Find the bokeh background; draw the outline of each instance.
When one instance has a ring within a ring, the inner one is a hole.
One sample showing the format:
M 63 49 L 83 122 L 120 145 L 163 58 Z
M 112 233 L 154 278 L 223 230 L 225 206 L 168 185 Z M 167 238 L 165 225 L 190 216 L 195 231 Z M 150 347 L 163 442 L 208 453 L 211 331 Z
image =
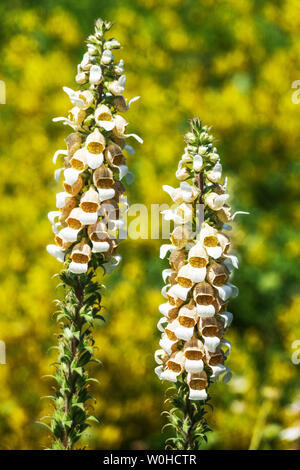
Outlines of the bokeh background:
M 0 338 L 7 344 L 7 365 L 0 365 L 0 449 L 41 449 L 49 443 L 48 432 L 35 422 L 49 411 L 49 402 L 39 397 L 50 394 L 52 384 L 42 376 L 51 372 L 50 364 L 56 356 L 49 348 L 55 344 L 57 331 L 52 300 L 61 294 L 54 289 L 58 280 L 52 277 L 61 266 L 45 252 L 45 246 L 53 239 L 46 212 L 55 208 L 55 192 L 60 187 L 53 182 L 52 153 L 64 145 L 67 128 L 51 121 L 54 116 L 65 115 L 69 107 L 68 97 L 61 90 L 63 85 L 73 87 L 76 67 L 84 51 L 84 38 L 92 32 L 94 20 L 100 16 L 116 23 L 112 33 L 125 47 L 117 54 L 125 59 L 128 84 L 126 97 L 141 95 L 126 117 L 131 123 L 130 129 L 143 137 L 145 142 L 129 160 L 136 178 L 128 193 L 130 201 L 144 204 L 170 202 L 160 186 L 175 183 L 175 170 L 184 145 L 182 137 L 188 127 L 187 120 L 196 115 L 213 127 L 232 195 L 231 202 L 235 209 L 251 211 L 251 216 L 240 216 L 234 226 L 234 244 L 240 258 L 240 268 L 234 280 L 240 289 L 240 296 L 230 303 L 235 320 L 228 334 L 233 349 L 228 363 L 235 375 L 229 385 L 218 384 L 211 389 L 214 411 L 208 417 L 214 431 L 209 435 L 208 449 L 295 449 L 300 447 L 300 402 L 299 379 L 300 365 L 292 364 L 293 342 L 300 339 L 299 244 L 299 131 L 300 105 L 292 103 L 292 82 L 300 78 L 300 3 L 296 0 L 267 1 L 263 0 L 132 0 L 122 1 L 88 0 L 32 1 L 7 0 L 0 3 L 0 28 L 1 46 L 0 79 L 6 82 L 6 105 L 0 105 L 0 250 Z M 167 265 L 158 258 L 160 241 L 156 240 L 123 241 L 121 249 L 124 259 L 120 268 L 107 279 L 103 300 L 107 322 L 96 330 L 97 356 L 105 366 L 92 371 L 101 383 L 93 388 L 96 399 L 95 412 L 102 424 L 91 428 L 83 442 L 88 448 L 135 449 L 161 449 L 165 436 L 160 433 L 165 387 L 155 378 L 153 356 L 159 337 L 156 328 L 162 286 L 161 271 Z

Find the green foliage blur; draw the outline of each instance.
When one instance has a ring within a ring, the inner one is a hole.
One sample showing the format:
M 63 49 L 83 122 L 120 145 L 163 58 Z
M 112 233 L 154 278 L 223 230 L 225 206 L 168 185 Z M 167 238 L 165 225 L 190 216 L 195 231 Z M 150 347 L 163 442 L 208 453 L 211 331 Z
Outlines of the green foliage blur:
M 293 342 L 300 340 L 299 241 L 299 131 L 300 105 L 292 103 L 292 83 L 300 77 L 300 3 L 296 0 L 267 1 L 263 0 L 143 0 L 107 1 L 101 0 L 61 1 L 5 0 L 0 3 L 0 30 L 1 46 L 0 79 L 6 83 L 6 105 L 0 105 L 0 248 L 0 340 L 5 341 L 7 349 L 7 365 L 0 365 L 0 449 L 41 449 L 49 444 L 48 432 L 35 422 L 49 412 L 50 402 L 39 397 L 51 394 L 52 382 L 41 376 L 51 373 L 50 363 L 55 360 L 55 351 L 48 349 L 55 344 L 58 330 L 53 314 L 55 307 L 53 300 L 63 293 L 56 291 L 57 278 L 52 277 L 62 266 L 46 253 L 45 246 L 53 240 L 47 212 L 55 209 L 55 192 L 61 189 L 53 180 L 52 154 L 63 147 L 68 128 L 51 122 L 53 117 L 65 115 L 70 106 L 61 86 L 77 87 L 73 79 L 84 50 L 84 39 L 92 32 L 94 20 L 100 17 L 116 22 L 111 34 L 125 47 L 117 54 L 126 61 L 127 86 L 126 97 L 141 96 L 127 114 L 131 130 L 144 137 L 144 143 L 128 161 L 136 179 L 128 191 L 129 202 L 146 204 L 170 202 L 161 185 L 175 183 L 175 170 L 184 145 L 182 138 L 191 117 L 199 116 L 205 124 L 212 125 L 232 196 L 231 203 L 236 210 L 249 210 L 250 216 L 237 216 L 233 229 L 233 242 L 240 259 L 240 268 L 234 279 L 241 293 L 230 305 L 235 318 L 227 338 L 233 343 L 228 365 L 235 375 L 229 384 L 217 384 L 211 389 L 214 411 L 207 417 L 214 432 L 209 435 L 208 449 L 300 449 L 300 412 L 299 365 L 292 364 Z M 83 444 L 91 449 L 162 449 L 165 437 L 160 433 L 165 387 L 154 375 L 154 354 L 159 337 L 156 327 L 162 285 L 161 270 L 167 266 L 158 257 L 161 240 L 124 240 L 120 249 L 123 259 L 121 267 L 104 281 L 103 301 L 106 324 L 96 329 L 97 356 L 104 364 L 91 370 L 101 383 L 92 387 L 95 397 L 94 412 L 101 422 L 90 429 Z

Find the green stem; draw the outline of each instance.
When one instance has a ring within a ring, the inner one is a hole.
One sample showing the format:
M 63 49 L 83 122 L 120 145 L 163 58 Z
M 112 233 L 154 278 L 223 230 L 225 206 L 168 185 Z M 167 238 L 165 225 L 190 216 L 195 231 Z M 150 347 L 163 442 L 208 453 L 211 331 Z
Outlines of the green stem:
M 92 281 L 93 273 L 78 276 L 66 271 L 61 274 L 62 282 L 66 290 L 65 302 L 61 302 L 58 317 L 59 322 L 63 321 L 58 343 L 59 352 L 55 379 L 57 384 L 56 393 L 52 398 L 55 405 L 51 422 L 49 426 L 53 435 L 52 449 L 59 450 L 73 450 L 76 443 L 89 425 L 89 420 L 98 420 L 87 413 L 87 402 L 93 398 L 88 391 L 90 381 L 95 379 L 89 378 L 86 366 L 92 362 L 98 362 L 93 355 L 93 344 L 92 331 L 96 318 L 103 319 L 99 314 L 101 297 L 99 284 Z

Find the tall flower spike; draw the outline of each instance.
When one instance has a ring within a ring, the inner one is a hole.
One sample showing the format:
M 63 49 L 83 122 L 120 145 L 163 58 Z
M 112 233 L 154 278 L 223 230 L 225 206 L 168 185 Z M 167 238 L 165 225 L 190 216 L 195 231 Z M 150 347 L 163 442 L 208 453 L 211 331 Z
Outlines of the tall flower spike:
M 71 450 L 94 418 L 88 414 L 88 401 L 92 398 L 88 391 L 88 383 L 93 379 L 88 377 L 86 367 L 93 359 L 93 341 L 92 332 L 95 320 L 100 317 L 101 302 L 100 285 L 92 280 L 98 267 L 102 267 L 106 273 L 113 271 L 119 263 L 121 258 L 116 252 L 124 222 L 122 216 L 127 208 L 123 181 L 129 182 L 133 177 L 128 171 L 124 152 L 134 153 L 134 149 L 125 143 L 128 137 L 133 137 L 142 143 L 141 139 L 134 134 L 126 134 L 127 121 L 117 113 L 127 111 L 130 104 L 122 95 L 125 88 L 124 61 L 114 64 L 113 50 L 121 48 L 119 42 L 114 39 L 105 40 L 105 33 L 111 28 L 111 24 L 98 19 L 95 25 L 95 32 L 87 39 L 87 51 L 78 67 L 76 81 L 80 88 L 76 91 L 66 87 L 62 89 L 69 95 L 72 107 L 67 117 L 55 118 L 54 121 L 61 121 L 73 129 L 66 139 L 66 149 L 56 151 L 53 158 L 54 163 L 62 156 L 64 160 L 64 167 L 55 171 L 55 180 L 59 179 L 62 172 L 64 176 L 64 190 L 58 193 L 56 199 L 57 210 L 48 214 L 55 236 L 55 244 L 47 246 L 47 251 L 64 264 L 60 277 L 66 292 L 65 300 L 59 303 L 58 322 L 63 324 L 58 340 L 58 360 L 54 378 L 56 382 L 56 393 L 52 398 L 54 402 L 54 410 L 50 424 L 46 425 L 53 435 L 52 448 Z
M 181 182 L 179 187 L 163 186 L 178 207 L 162 212 L 166 220 L 174 220 L 175 228 L 171 235 L 171 244 L 161 246 L 161 259 L 169 252 L 170 269 L 163 270 L 163 278 L 167 284 L 161 289 L 168 301 L 160 305 L 159 310 L 163 316 L 158 323 L 158 328 L 162 333 L 160 344 L 161 349 L 156 351 L 155 358 L 158 365 L 155 370 L 160 380 L 167 380 L 174 383 L 171 400 L 171 411 L 167 413 L 169 424 L 176 435 L 167 441 L 167 447 L 174 449 L 199 450 L 202 440 L 207 440 L 206 433 L 210 431 L 205 417 L 206 411 L 205 406 L 209 400 L 208 391 L 210 384 L 220 378 L 226 383 L 231 377 L 231 372 L 225 364 L 230 350 L 230 343 L 224 339 L 224 334 L 231 322 L 232 315 L 227 309 L 228 299 L 237 295 L 237 288 L 228 281 L 233 270 L 239 266 L 236 256 L 230 254 L 230 238 L 222 230 L 231 230 L 229 224 L 232 219 L 226 187 L 226 180 L 222 181 L 222 167 L 208 127 L 202 125 L 200 119 L 196 118 L 191 121 L 191 131 L 185 135 L 186 146 L 179 163 L 176 175 Z

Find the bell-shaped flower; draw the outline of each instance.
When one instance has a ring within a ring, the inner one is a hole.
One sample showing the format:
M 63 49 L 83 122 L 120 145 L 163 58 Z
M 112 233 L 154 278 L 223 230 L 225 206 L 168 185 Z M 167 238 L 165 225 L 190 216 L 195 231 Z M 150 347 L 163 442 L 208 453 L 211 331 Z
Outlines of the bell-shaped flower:
M 94 103 L 94 97 L 93 93 L 89 90 L 85 90 L 81 91 L 81 89 L 78 93 L 78 97 L 82 100 L 83 103 L 81 107 L 84 109 L 87 109 L 91 107 Z
M 78 108 L 83 108 L 84 104 L 84 101 L 79 97 L 79 93 L 75 91 L 68 87 L 63 87 L 63 91 L 69 96 L 71 103 L 75 106 L 80 107 Z
M 80 200 L 80 206 L 83 211 L 87 213 L 97 213 L 97 212 L 99 208 L 100 204 L 99 196 L 97 191 L 91 187 L 82 195 L 82 196 Z
M 114 128 L 115 124 L 112 114 L 108 106 L 101 104 L 96 109 L 94 115 L 96 124 L 100 127 L 101 127 L 107 131 L 111 131 Z
M 217 211 L 221 209 L 225 203 L 229 196 L 227 193 L 223 194 L 218 194 L 214 192 L 210 192 L 205 198 L 205 201 L 209 208 L 215 211 Z
M 86 116 L 86 111 L 79 107 L 80 106 L 75 106 L 69 111 L 68 116 L 68 120 L 76 126 L 80 126 L 84 120 Z
M 169 359 L 166 364 L 166 369 L 162 372 L 161 377 L 162 380 L 167 380 L 172 382 L 176 382 L 177 381 L 177 377 L 183 372 L 185 359 L 184 355 L 182 351 L 178 351 L 174 353 L 173 353 Z
M 200 172 L 203 166 L 203 159 L 201 155 L 198 154 L 194 156 L 193 161 L 193 169 L 196 173 Z
M 212 382 L 216 382 L 220 377 L 222 381 L 224 383 L 225 383 L 229 382 L 232 377 L 232 373 L 229 368 L 222 364 L 219 364 L 214 366 L 210 366 L 212 373 L 210 376 L 210 381 Z
M 104 137 L 100 132 L 98 128 L 96 128 L 93 132 L 88 135 L 86 139 L 85 145 L 88 151 L 92 154 L 100 154 L 104 151 L 106 142 Z
M 67 250 L 72 244 L 74 242 L 66 241 L 64 238 L 62 238 L 61 231 L 57 233 L 55 237 L 55 241 L 58 247 L 63 251 Z
M 185 226 L 177 226 L 173 231 L 170 236 L 172 244 L 178 249 L 180 249 L 184 248 L 190 239 L 190 233 L 187 227 Z
M 75 79 L 76 83 L 80 85 L 86 84 L 88 80 L 88 73 L 87 73 L 83 71 L 80 71 L 76 74 Z
M 208 283 L 204 281 L 197 284 L 196 285 L 193 293 L 195 302 L 200 305 L 209 305 L 213 303 L 214 299 L 214 290 L 212 286 Z
M 210 351 L 206 348 L 205 349 L 205 361 L 207 365 L 211 366 L 215 366 L 219 364 L 224 362 L 224 353 L 221 349 L 219 344 L 219 346 L 214 352 Z
M 186 255 L 184 251 L 182 250 L 176 250 L 172 251 L 170 255 L 169 260 L 172 270 L 176 272 L 180 270 L 180 268 L 186 264 Z
M 163 334 L 159 342 L 160 347 L 168 354 L 171 354 L 178 349 L 177 348 L 178 339 L 174 340 L 170 340 L 168 336 L 165 334 Z
M 84 148 L 80 148 L 75 152 L 70 161 L 70 166 L 71 164 L 72 169 L 74 169 L 81 172 L 87 169 L 88 168 L 87 159 L 87 150 Z M 66 172 L 68 170 L 65 170 L 65 174 Z
M 64 183 L 64 188 L 66 192 L 70 195 L 75 196 L 79 193 L 82 188 L 83 184 L 82 178 L 81 178 L 80 174 L 77 173 L 78 176 L 76 181 L 73 182 L 75 183 L 68 183 L 66 180 Z M 67 176 L 68 176 L 68 178 L 76 174 L 74 172 L 73 174 L 69 173 Z M 70 169 L 75 172 L 77 171 L 70 168 Z
M 114 59 L 113 53 L 112 53 L 110 49 L 105 49 L 102 54 L 101 59 L 101 64 L 105 65 L 109 65 Z
M 194 328 L 197 322 L 198 317 L 197 316 L 197 312 L 195 306 L 191 304 L 189 304 L 182 307 L 179 312 L 177 319 L 177 323 L 175 325 L 175 333 L 176 337 L 185 341 L 189 341 L 192 337 L 194 333 Z
M 62 249 L 56 245 L 52 244 L 48 244 L 46 248 L 48 253 L 58 260 L 58 261 L 63 262 L 64 260 L 64 253 Z
M 206 276 L 206 268 L 208 261 L 208 256 L 201 242 L 198 242 L 190 248 L 188 255 L 188 260 L 190 268 L 191 276 L 191 280 L 197 283 L 204 281 Z
M 205 223 L 203 223 L 200 232 L 200 240 L 204 247 L 208 255 L 216 259 L 220 257 L 222 254 L 222 248 L 219 243 L 217 230 L 215 229 L 211 226 Z
M 229 276 L 229 272 L 225 265 L 223 264 L 219 264 L 215 262 L 212 262 L 207 269 L 207 279 L 209 283 L 216 287 L 223 286 L 228 280 Z
M 77 150 L 81 147 L 82 139 L 80 132 L 73 132 L 66 137 L 65 141 L 67 145 L 67 153 L 69 157 L 72 157 L 76 151 Z
M 206 375 L 205 371 L 201 371 L 203 372 L 192 373 L 188 373 L 187 378 L 187 382 L 189 386 L 190 391 L 189 398 L 192 400 L 204 400 L 208 397 L 205 390 L 208 385 L 207 375 Z
M 70 227 L 66 227 L 61 229 L 58 235 L 60 236 L 63 241 L 68 242 L 72 242 L 72 243 L 77 241 L 77 237 L 80 230 L 78 229 L 74 229 Z
M 234 298 L 238 295 L 238 288 L 232 284 L 227 282 L 225 285 L 218 287 L 220 286 L 216 286 L 216 290 L 218 291 L 218 294 L 221 299 L 221 300 L 226 301 L 231 297 Z
M 125 135 L 126 128 L 128 124 L 128 122 L 122 116 L 118 115 L 116 115 L 114 119 L 114 124 L 113 133 L 116 137 L 121 138 L 123 138 Z
M 123 164 L 125 164 L 125 158 L 119 145 L 118 145 L 114 143 L 110 142 L 108 146 L 106 147 L 105 152 L 105 158 L 108 164 L 113 167 L 119 166 Z
M 183 287 L 189 289 L 194 285 L 195 281 L 194 282 L 195 273 L 192 267 L 188 264 L 182 266 L 178 272 L 177 277 L 176 279 L 178 284 Z
M 189 341 L 185 343 L 184 350 L 184 354 L 186 359 L 185 364 L 185 370 L 190 373 L 198 373 L 203 371 L 204 365 L 203 359 L 205 351 L 204 350 L 203 343 L 197 338 L 193 336 Z
M 163 215 L 165 220 L 172 220 L 177 224 L 184 224 L 192 222 L 193 216 L 193 208 L 191 204 L 182 203 L 182 204 L 175 209 L 168 209 L 161 212 Z
M 217 215 L 221 222 L 223 222 L 223 224 L 227 224 L 232 220 L 231 209 L 229 205 L 224 204 L 217 212 Z
M 82 216 L 82 209 L 78 207 L 75 207 L 70 213 L 67 219 L 66 220 L 67 223 L 69 228 L 76 230 L 80 230 L 82 229 L 84 225 L 81 220 Z
M 215 183 L 220 183 L 222 176 L 222 167 L 221 163 L 217 162 L 213 168 L 206 173 L 207 178 L 211 181 Z
M 191 287 L 185 287 L 177 283 L 178 284 L 174 284 L 169 290 L 167 294 L 168 294 L 168 299 L 171 294 L 176 298 L 176 303 L 178 298 L 181 302 L 186 301 L 188 295 L 191 289 Z
M 107 89 L 108 87 L 109 92 L 116 96 L 121 95 L 124 93 L 126 82 L 126 77 L 125 75 L 121 75 L 118 80 L 115 80 L 107 84 Z

